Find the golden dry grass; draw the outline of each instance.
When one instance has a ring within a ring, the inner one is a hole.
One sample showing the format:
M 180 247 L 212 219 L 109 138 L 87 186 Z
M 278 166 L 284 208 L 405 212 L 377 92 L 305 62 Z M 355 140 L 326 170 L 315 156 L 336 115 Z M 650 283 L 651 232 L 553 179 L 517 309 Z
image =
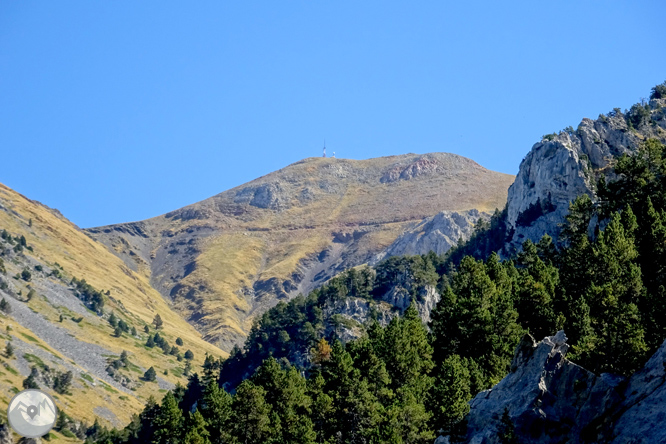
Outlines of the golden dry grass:
M 117 356 L 125 349 L 129 352 L 133 363 L 144 368 L 154 366 L 160 377 L 172 383 L 186 384 L 185 378 L 175 376 L 173 372 L 183 368 L 184 362 L 178 363 L 173 356 L 165 356 L 158 348 L 147 349 L 140 345 L 146 337 L 142 330 L 144 324 L 149 324 L 158 312 L 164 321 L 164 328 L 159 332 L 173 345 L 177 336 L 184 340 L 182 351 L 191 349 L 195 355 L 194 370 L 201 365 L 206 353 L 219 357 L 226 357 L 226 352 L 203 340 L 200 334 L 177 313 L 148 282 L 147 278 L 132 271 L 103 245 L 93 240 L 69 221 L 57 215 L 50 209 L 23 196 L 0 184 L 0 203 L 5 210 L 0 210 L 0 229 L 6 229 L 13 235 L 24 235 L 34 252 L 25 251 L 26 255 L 31 256 L 49 267 L 58 262 L 63 268 L 67 278 L 75 277 L 85 280 L 99 290 L 111 290 L 111 297 L 120 302 L 122 306 L 109 301 L 104 310 L 112 310 L 119 316 L 124 318 L 140 332 L 141 341 L 127 336 L 116 338 L 111 336 L 112 331 L 107 322 L 99 318 L 87 317 L 79 324 L 70 321 L 59 324 L 70 332 L 77 340 L 101 345 Z M 128 422 L 132 414 L 140 411 L 150 395 L 162 398 L 157 384 L 145 384 L 132 394 L 114 393 L 100 381 L 96 387 L 79 388 L 72 391 L 72 396 L 60 396 L 67 412 L 74 417 L 92 422 L 95 418 L 93 411 L 96 406 L 109 408 L 123 424 Z M 53 322 L 57 322 L 62 309 L 53 306 L 40 296 L 30 302 L 31 308 Z M 23 377 L 13 376 L 5 378 L 3 389 L 6 393 L 12 386 L 20 388 Z M 26 330 L 9 318 L 5 317 L 0 322 L 3 332 L 8 324 L 18 333 Z M 65 359 L 61 354 L 42 341 L 42 348 L 48 349 L 55 356 Z M 161 374 L 168 369 L 169 375 Z M 24 332 L 36 336 L 34 332 Z

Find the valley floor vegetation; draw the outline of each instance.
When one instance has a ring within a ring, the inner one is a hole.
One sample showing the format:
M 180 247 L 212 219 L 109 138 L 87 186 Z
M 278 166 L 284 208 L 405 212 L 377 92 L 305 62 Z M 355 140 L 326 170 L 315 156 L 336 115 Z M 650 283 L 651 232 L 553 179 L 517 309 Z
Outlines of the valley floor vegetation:
M 203 444 L 216 443 L 429 443 L 440 433 L 450 434 L 454 440 L 464 437 L 468 401 L 480 391 L 491 387 L 511 371 L 511 359 L 516 345 L 527 332 L 538 339 L 564 329 L 572 346 L 569 358 L 596 373 L 609 372 L 628 376 L 642 366 L 666 336 L 666 147 L 657 140 L 647 140 L 633 156 L 623 156 L 614 164 L 618 180 L 610 183 L 599 180 L 597 204 L 584 194 L 572 203 L 557 246 L 547 235 L 536 244 L 526 240 L 521 252 L 503 261 L 495 251 L 483 258 L 460 254 L 460 250 L 483 251 L 468 242 L 443 257 L 433 255 L 389 258 L 374 269 L 348 270 L 308 295 L 278 305 L 259 318 L 243 348 L 236 348 L 226 361 L 206 360 L 203 375 L 192 375 L 186 388 L 181 386 L 166 394 L 159 404 L 152 398 L 144 410 L 123 430 L 108 430 L 98 425 L 88 430 L 88 442 L 107 443 Z M 376 319 L 365 326 L 365 334 L 344 344 L 336 336 L 336 317 L 326 315 L 323 308 L 332 301 L 353 296 L 372 301 L 389 289 L 397 278 L 411 281 L 414 299 L 419 297 L 418 287 L 435 286 L 442 296 L 426 327 L 413 304 L 383 327 Z M 490 224 L 480 224 L 471 243 L 502 238 L 504 228 L 498 215 Z M 515 442 L 509 423 L 499 440 Z

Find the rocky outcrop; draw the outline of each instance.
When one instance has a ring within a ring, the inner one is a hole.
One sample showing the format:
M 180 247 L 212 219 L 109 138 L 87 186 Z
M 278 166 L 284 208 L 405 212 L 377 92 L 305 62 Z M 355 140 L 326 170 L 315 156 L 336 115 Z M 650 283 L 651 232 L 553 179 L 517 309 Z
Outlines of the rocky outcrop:
M 611 443 L 616 444 L 635 443 L 633 444 L 662 443 L 666 442 L 666 430 L 664 426 L 666 419 L 666 340 L 648 362 L 643 369 L 633 375 L 630 380 L 625 391 L 625 398 L 620 407 L 611 418 L 613 422 L 612 432 L 609 434 Z
M 633 375 L 629 380 L 620 376 L 608 374 L 595 375 L 565 358 L 568 348 L 565 333 L 561 331 L 537 344 L 528 334 L 517 347 L 510 374 L 494 387 L 478 394 L 470 403 L 470 411 L 467 417 L 467 442 L 477 444 L 490 444 L 499 443 L 498 431 L 503 413 L 507 412 L 521 441 L 525 443 L 649 443 L 666 442 L 666 431 L 662 426 L 666 418 L 666 373 L 664 367 L 666 356 L 666 341 L 641 371 Z
M 546 232 L 557 239 L 560 229 L 559 225 L 568 211 L 569 203 L 581 194 L 587 194 L 594 198 L 598 179 L 603 175 L 612 180 L 612 162 L 617 156 L 635 151 L 642 141 L 648 138 L 657 138 L 666 141 L 666 99 L 651 100 L 644 112 L 650 115 L 641 118 L 636 108 L 625 114 L 618 109 L 596 120 L 583 119 L 577 130 L 569 130 L 547 136 L 533 147 L 521 163 L 518 175 L 509 190 L 507 204 L 507 223 L 512 234 L 511 245 L 518 248 L 527 238 L 537 242 Z
M 336 337 L 345 342 L 361 337 L 365 331 L 364 326 L 372 319 L 376 319 L 380 325 L 385 326 L 396 316 L 404 312 L 412 301 L 412 296 L 404 287 L 395 286 L 378 300 L 371 300 L 355 297 L 348 297 L 324 309 L 324 315 L 328 318 L 337 317 L 339 321 L 334 323 Z M 425 325 L 430 322 L 430 314 L 440 299 L 440 295 L 434 287 L 428 285 L 421 289 L 415 301 L 417 310 Z
M 421 255 L 433 251 L 439 255 L 444 254 L 461 240 L 465 241 L 472 235 L 475 225 L 479 219 L 490 219 L 490 214 L 473 209 L 472 210 L 456 212 L 443 211 L 434 216 L 425 219 L 412 228 L 407 230 L 384 252 L 376 258 L 375 263 L 386 257 L 400 255 Z

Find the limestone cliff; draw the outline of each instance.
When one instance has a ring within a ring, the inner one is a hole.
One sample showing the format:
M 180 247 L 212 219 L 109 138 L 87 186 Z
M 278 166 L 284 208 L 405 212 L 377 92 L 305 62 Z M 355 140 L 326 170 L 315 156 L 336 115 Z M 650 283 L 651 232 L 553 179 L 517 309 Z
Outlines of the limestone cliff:
M 589 194 L 594 200 L 597 180 L 603 175 L 612 180 L 612 164 L 617 156 L 635 151 L 642 141 L 648 138 L 657 138 L 666 142 L 666 99 L 652 99 L 649 104 L 635 105 L 630 111 L 623 113 L 618 108 L 606 115 L 602 115 L 596 120 L 584 119 L 575 131 L 570 128 L 557 134 L 545 135 L 543 140 L 535 144 L 521 163 L 518 175 L 509 189 L 507 204 L 507 216 L 512 247 L 519 247 L 527 238 L 537 242 L 546 232 L 557 239 L 564 217 L 568 212 L 569 203 L 581 194 Z
M 392 245 L 374 259 L 373 263 L 390 256 L 426 254 L 431 251 L 439 255 L 445 253 L 457 244 L 459 240 L 466 240 L 471 236 L 475 225 L 479 219 L 488 219 L 491 214 L 473 209 L 466 211 L 455 212 L 449 211 L 443 211 L 431 217 L 426 218 L 400 235 Z

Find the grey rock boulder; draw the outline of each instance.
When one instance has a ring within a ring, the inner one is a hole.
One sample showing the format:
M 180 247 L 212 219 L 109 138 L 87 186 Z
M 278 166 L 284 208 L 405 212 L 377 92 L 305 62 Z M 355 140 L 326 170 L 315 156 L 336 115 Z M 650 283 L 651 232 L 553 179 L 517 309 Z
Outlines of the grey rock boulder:
M 547 443 L 598 443 L 631 444 L 666 443 L 666 346 L 666 340 L 644 367 L 629 378 L 608 374 L 596 375 L 564 358 L 568 349 L 565 333 L 561 331 L 537 344 L 530 335 L 526 335 L 517 347 L 509 375 L 491 389 L 479 393 L 470 403 L 470 411 L 467 417 L 467 442 L 477 444 L 492 444 L 501 442 L 497 436 L 503 413 L 507 411 L 521 442 L 526 444 Z
M 643 369 L 634 374 L 631 378 L 625 392 L 626 398 L 618 410 L 613 414 L 614 424 L 610 440 L 614 444 L 633 444 L 666 443 L 666 369 L 666 340 L 648 362 Z
M 599 377 L 564 358 L 568 349 L 565 333 L 561 331 L 537 344 L 528 334 L 517 347 L 510 374 L 494 387 L 478 394 L 471 402 L 468 417 L 468 442 L 476 444 L 500 442 L 497 435 L 502 415 L 506 409 L 522 441 L 526 443 L 573 443 L 584 442 L 583 436 L 590 442 L 598 442 L 606 413 L 617 407 L 623 400 L 622 387 L 625 378 L 604 374 Z

